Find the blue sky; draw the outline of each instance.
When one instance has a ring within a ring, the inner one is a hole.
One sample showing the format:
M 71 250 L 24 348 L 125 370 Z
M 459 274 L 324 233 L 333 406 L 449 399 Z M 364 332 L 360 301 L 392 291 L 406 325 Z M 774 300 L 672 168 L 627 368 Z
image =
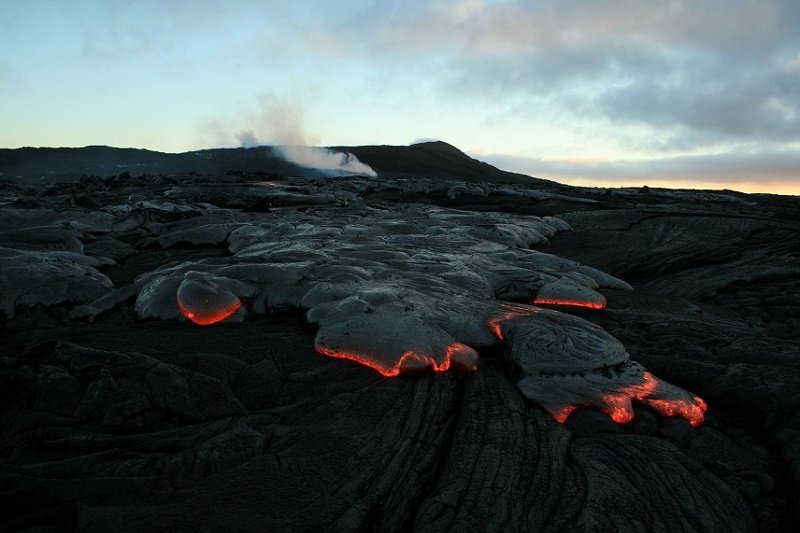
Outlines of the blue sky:
M 0 147 L 112 145 L 175 152 L 212 147 L 256 144 L 356 145 L 367 144 L 405 144 L 424 139 L 441 139 L 502 168 L 573 184 L 728 188 L 800 194 L 800 4 L 795 0 L 617 0 L 555 0 L 551 1 L 463 0 L 417 2 L 352 0 L 347 2 L 227 0 L 161 1 L 0 1 Z

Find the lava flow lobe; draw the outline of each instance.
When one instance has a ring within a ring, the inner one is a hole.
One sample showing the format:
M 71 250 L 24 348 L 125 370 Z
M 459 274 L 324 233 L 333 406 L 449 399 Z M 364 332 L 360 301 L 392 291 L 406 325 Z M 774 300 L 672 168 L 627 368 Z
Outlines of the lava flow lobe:
M 478 357 L 476 352 L 470 347 L 460 343 L 453 343 L 444 350 L 444 360 L 440 362 L 430 355 L 417 351 L 411 350 L 405 351 L 396 361 L 387 361 L 387 358 L 376 354 L 359 352 L 352 349 L 344 350 L 334 349 L 317 346 L 316 350 L 324 355 L 337 358 L 347 359 L 372 368 L 377 371 L 385 377 L 393 377 L 403 374 L 411 374 L 429 371 L 444 372 L 452 369 L 459 375 L 478 370 Z
M 177 305 L 182 314 L 194 323 L 201 325 L 209 325 L 225 320 L 235 313 L 243 305 L 239 297 L 221 287 L 211 278 L 195 272 L 188 272 L 177 291 Z

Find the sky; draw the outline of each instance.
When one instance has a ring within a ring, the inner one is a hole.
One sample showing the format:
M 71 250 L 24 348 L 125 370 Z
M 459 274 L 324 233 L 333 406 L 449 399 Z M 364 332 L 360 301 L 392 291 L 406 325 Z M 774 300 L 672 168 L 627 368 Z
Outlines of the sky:
M 436 0 L 421 2 L 389 0 L 334 2 L 323 0 L 139 0 L 130 3 L 111 0 L 0 0 L 0 147 L 109 145 L 177 152 L 207 148 L 264 145 L 404 145 L 425 140 L 443 140 L 478 158 L 504 169 L 578 185 L 729 189 L 800 195 L 800 2 L 796 0 Z

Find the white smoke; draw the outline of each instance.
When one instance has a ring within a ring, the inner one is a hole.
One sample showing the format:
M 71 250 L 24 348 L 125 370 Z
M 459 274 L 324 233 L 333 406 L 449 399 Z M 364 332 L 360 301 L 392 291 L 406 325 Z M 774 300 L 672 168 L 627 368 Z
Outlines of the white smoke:
M 433 142 L 439 142 L 441 139 L 430 137 L 420 137 L 408 144 L 411 146 L 418 144 Z
M 266 91 L 258 96 L 258 109 L 247 116 L 243 123 L 249 127 L 232 134 L 232 128 L 226 128 L 221 121 L 210 121 L 205 128 L 216 138 L 222 139 L 228 136 L 224 143 L 218 145 L 231 145 L 231 137 L 235 139 L 240 147 L 248 148 L 271 145 L 273 153 L 296 165 L 316 170 L 325 175 L 363 175 L 377 178 L 377 173 L 368 165 L 360 162 L 354 154 L 312 146 L 320 142 L 318 137 L 309 135 L 305 125 L 302 101 L 295 96 L 282 97 Z
M 287 146 L 275 146 L 275 151 L 288 161 L 301 166 L 316 169 L 329 174 L 353 174 L 377 177 L 377 173 L 368 165 L 359 161 L 354 154 L 343 152 L 337 152 L 329 149 L 307 146 L 289 145 Z
M 206 126 L 206 130 L 216 138 L 225 140 L 216 143 L 220 146 L 231 146 L 233 138 L 240 147 L 249 148 L 268 145 L 314 145 L 320 142 L 319 138 L 308 134 L 305 124 L 302 102 L 293 98 L 281 97 L 269 92 L 258 94 L 257 109 L 234 120 L 240 123 L 238 129 L 231 126 L 227 126 L 221 121 L 210 121 Z
M 261 144 L 255 134 L 252 130 L 244 130 L 234 135 L 239 142 L 241 147 L 249 148 L 258 146 Z

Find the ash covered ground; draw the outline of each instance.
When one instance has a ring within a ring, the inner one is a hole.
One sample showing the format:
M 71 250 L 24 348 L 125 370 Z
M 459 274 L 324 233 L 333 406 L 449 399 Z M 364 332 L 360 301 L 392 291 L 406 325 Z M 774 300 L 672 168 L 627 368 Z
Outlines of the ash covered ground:
M 736 193 L 639 189 L 579 189 L 510 174 L 474 161 L 442 142 L 414 148 L 365 147 L 351 151 L 377 171 L 378 178 L 298 176 L 303 169 L 266 166 L 250 157 L 245 171 L 151 175 L 94 177 L 36 184 L 13 162 L 20 179 L 2 184 L 0 203 L 1 328 L 0 487 L 3 526 L 9 530 L 359 530 L 792 531 L 800 510 L 800 203 L 797 198 Z

